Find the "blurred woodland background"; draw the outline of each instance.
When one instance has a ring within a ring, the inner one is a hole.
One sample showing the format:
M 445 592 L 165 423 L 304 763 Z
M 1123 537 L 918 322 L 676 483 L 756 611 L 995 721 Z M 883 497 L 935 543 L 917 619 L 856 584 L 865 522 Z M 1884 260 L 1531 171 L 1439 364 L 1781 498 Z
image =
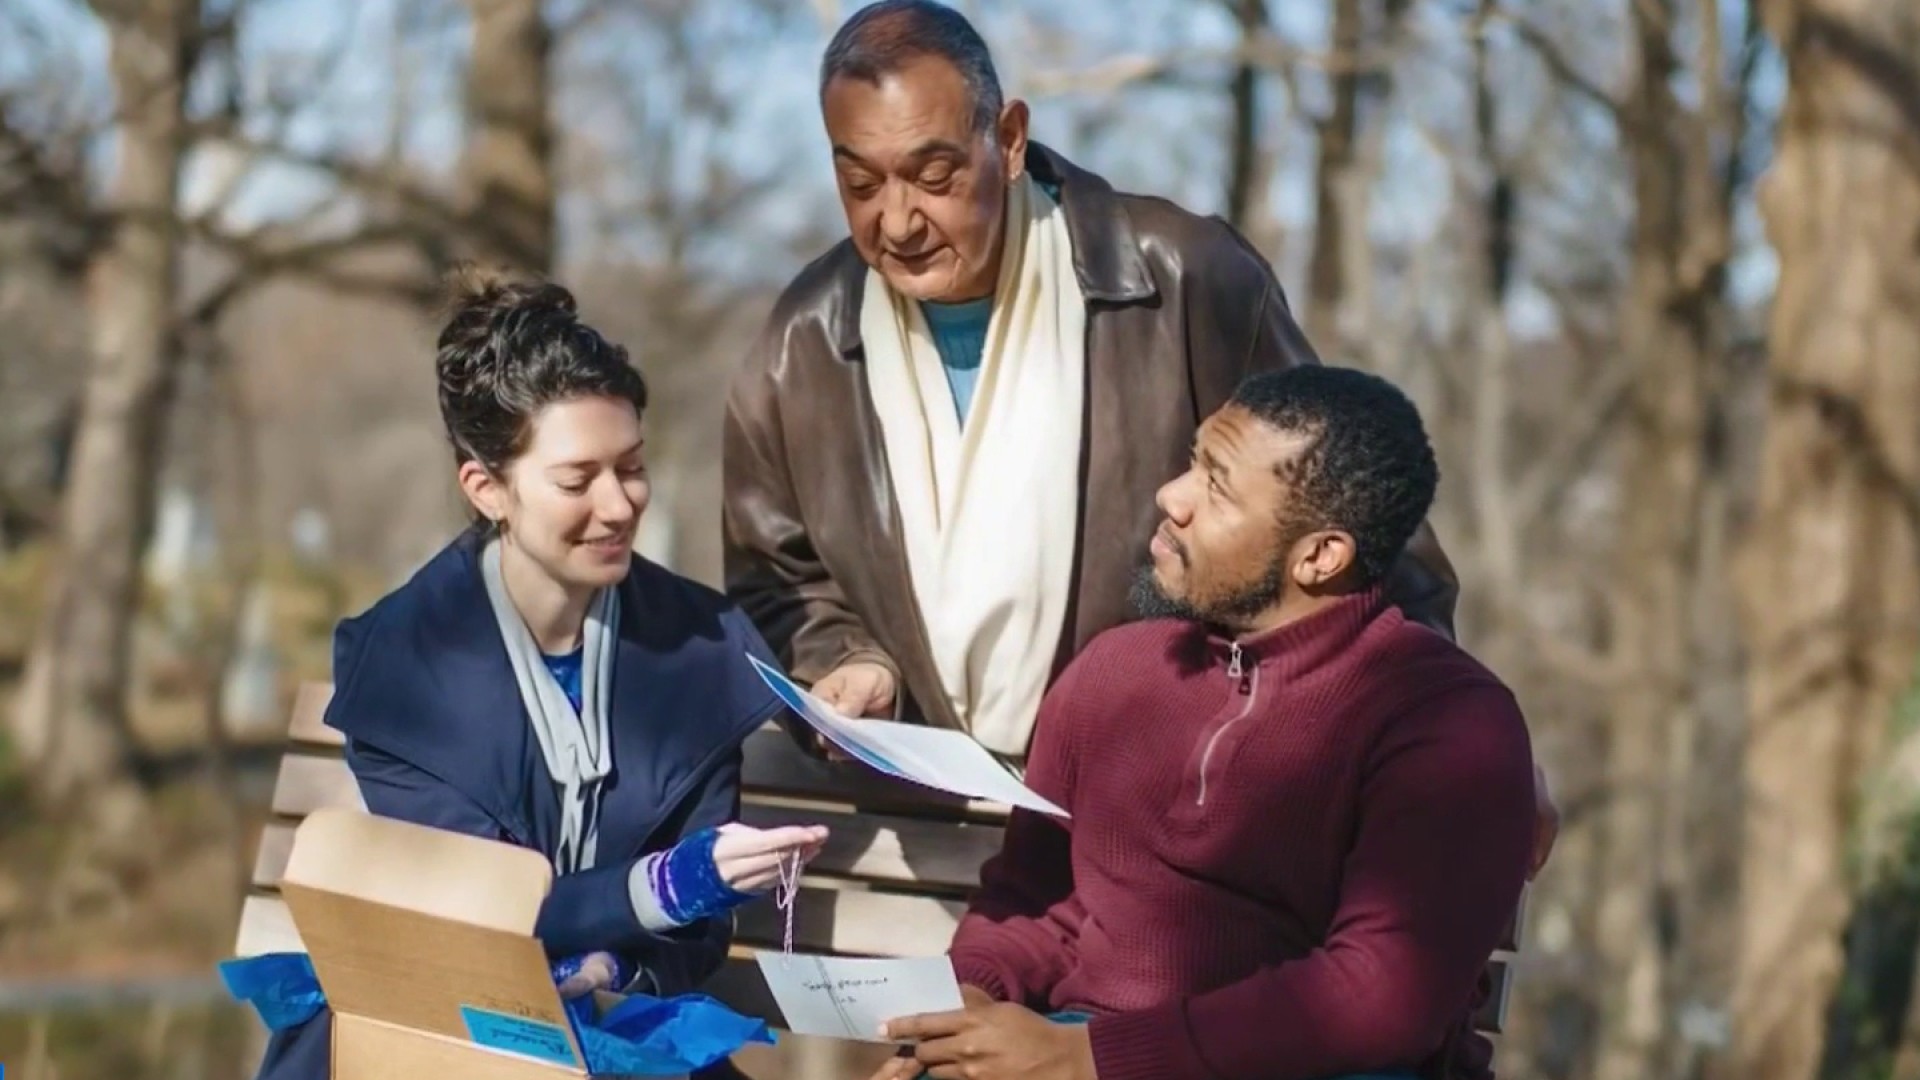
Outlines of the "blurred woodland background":
M 1920 3 L 1907 0 L 978 0 L 960 4 L 991 41 L 1009 91 L 1033 102 L 1035 136 L 1116 182 L 1230 218 L 1273 260 L 1323 357 L 1385 373 L 1417 396 L 1442 454 L 1439 530 L 1463 578 L 1462 639 L 1519 689 L 1566 821 L 1556 856 L 1534 888 L 1513 1015 L 1495 1062 L 1507 1078 L 1920 1078 L 1920 287 Z M 472 254 L 557 274 L 645 369 L 657 494 L 641 546 L 683 572 L 718 581 L 719 408 L 725 380 L 788 274 L 844 234 L 814 96 L 818 53 L 850 5 L 813 0 L 0 0 L 0 1063 L 26 1079 L 243 1076 L 251 1019 L 225 1001 L 212 968 L 227 952 L 294 684 L 328 674 L 330 627 L 409 573 L 460 521 L 430 369 L 436 275 Z

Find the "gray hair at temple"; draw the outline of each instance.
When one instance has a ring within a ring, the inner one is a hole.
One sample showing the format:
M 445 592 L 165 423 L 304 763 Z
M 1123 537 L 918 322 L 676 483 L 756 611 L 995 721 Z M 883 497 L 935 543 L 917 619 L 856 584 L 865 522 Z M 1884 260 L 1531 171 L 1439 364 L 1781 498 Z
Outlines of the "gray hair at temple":
M 825 51 L 821 64 L 819 86 L 822 99 L 833 78 L 846 77 L 877 85 L 883 77 L 920 58 L 934 55 L 952 64 L 964 78 L 973 106 L 975 131 L 992 132 L 1004 105 L 1003 92 L 987 44 L 967 19 L 956 10 L 933 0 L 881 0 L 857 11 L 838 29 Z

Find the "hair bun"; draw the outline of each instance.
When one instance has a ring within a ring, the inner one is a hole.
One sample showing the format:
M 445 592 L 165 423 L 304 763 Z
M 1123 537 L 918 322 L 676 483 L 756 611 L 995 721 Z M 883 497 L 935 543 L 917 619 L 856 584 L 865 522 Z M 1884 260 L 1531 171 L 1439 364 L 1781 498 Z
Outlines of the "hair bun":
M 523 324 L 527 320 L 555 316 L 571 319 L 577 316 L 577 302 L 570 291 L 556 284 L 529 278 L 502 267 L 462 261 L 449 271 L 445 280 L 445 324 L 441 337 L 441 345 L 460 339 L 476 340 L 487 336 L 507 318 Z
M 453 268 L 445 279 L 446 322 L 439 333 L 435 359 L 439 400 L 449 439 L 459 461 L 474 460 L 497 473 L 524 449 L 536 412 L 546 404 L 580 397 L 605 396 L 630 403 L 637 417 L 644 412 L 647 399 L 646 383 L 625 350 L 579 320 L 574 295 L 560 284 L 465 262 Z
M 457 263 L 447 274 L 444 284 L 448 317 L 453 318 L 500 306 L 517 284 L 523 286 L 507 268 L 470 262 Z

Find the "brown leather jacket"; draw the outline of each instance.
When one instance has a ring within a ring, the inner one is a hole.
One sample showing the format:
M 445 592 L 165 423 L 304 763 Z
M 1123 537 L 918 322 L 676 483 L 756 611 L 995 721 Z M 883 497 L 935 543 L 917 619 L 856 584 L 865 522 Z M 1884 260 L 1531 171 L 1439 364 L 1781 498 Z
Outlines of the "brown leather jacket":
M 724 521 L 726 586 L 797 680 L 810 683 L 851 659 L 877 660 L 899 675 L 903 718 L 960 728 L 940 687 L 912 587 L 879 426 L 863 375 L 859 315 L 866 265 L 846 240 L 804 268 L 780 297 L 728 395 L 724 434 Z M 1130 583 L 1159 519 L 1155 491 L 1187 466 L 1195 430 L 1250 372 L 1317 362 L 1267 262 L 1221 219 L 1191 214 L 1163 199 L 1119 193 L 1102 179 L 1035 143 L 1027 163 L 1036 180 L 1058 183 L 1081 287 L 1089 306 L 1079 555 L 1072 603 L 1055 660 L 1055 673 L 1095 635 L 1128 619 Z M 1457 586 L 1448 559 L 1424 524 L 1389 588 L 1410 615 L 1450 633 Z M 1009 527 L 1018 527 L 1018 508 L 1008 507 Z

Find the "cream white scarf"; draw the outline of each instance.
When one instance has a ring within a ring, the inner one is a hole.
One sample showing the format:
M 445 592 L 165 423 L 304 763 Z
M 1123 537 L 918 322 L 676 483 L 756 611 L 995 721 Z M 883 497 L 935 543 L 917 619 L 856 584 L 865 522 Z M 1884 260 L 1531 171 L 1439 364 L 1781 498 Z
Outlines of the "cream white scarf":
M 542 657 L 540 648 L 507 593 L 501 566 L 500 540 L 494 538 L 483 550 L 481 561 L 483 581 L 531 725 L 551 777 L 560 790 L 561 826 L 557 852 L 550 853 L 558 872 L 564 875 L 596 866 L 602 784 L 612 769 L 609 711 L 609 695 L 620 614 L 618 589 L 602 588 L 590 606 L 584 623 L 580 710 L 578 714 Z
M 1086 317 L 1064 215 L 1056 202 L 1025 175 L 1010 187 L 1003 255 L 975 394 L 963 428 L 956 414 L 938 351 L 918 303 L 891 292 L 879 272 L 868 271 L 861 313 L 866 378 L 879 416 L 917 601 L 945 693 L 970 732 L 987 750 L 1023 759 L 1060 639 L 1069 600 L 1078 537 Z

